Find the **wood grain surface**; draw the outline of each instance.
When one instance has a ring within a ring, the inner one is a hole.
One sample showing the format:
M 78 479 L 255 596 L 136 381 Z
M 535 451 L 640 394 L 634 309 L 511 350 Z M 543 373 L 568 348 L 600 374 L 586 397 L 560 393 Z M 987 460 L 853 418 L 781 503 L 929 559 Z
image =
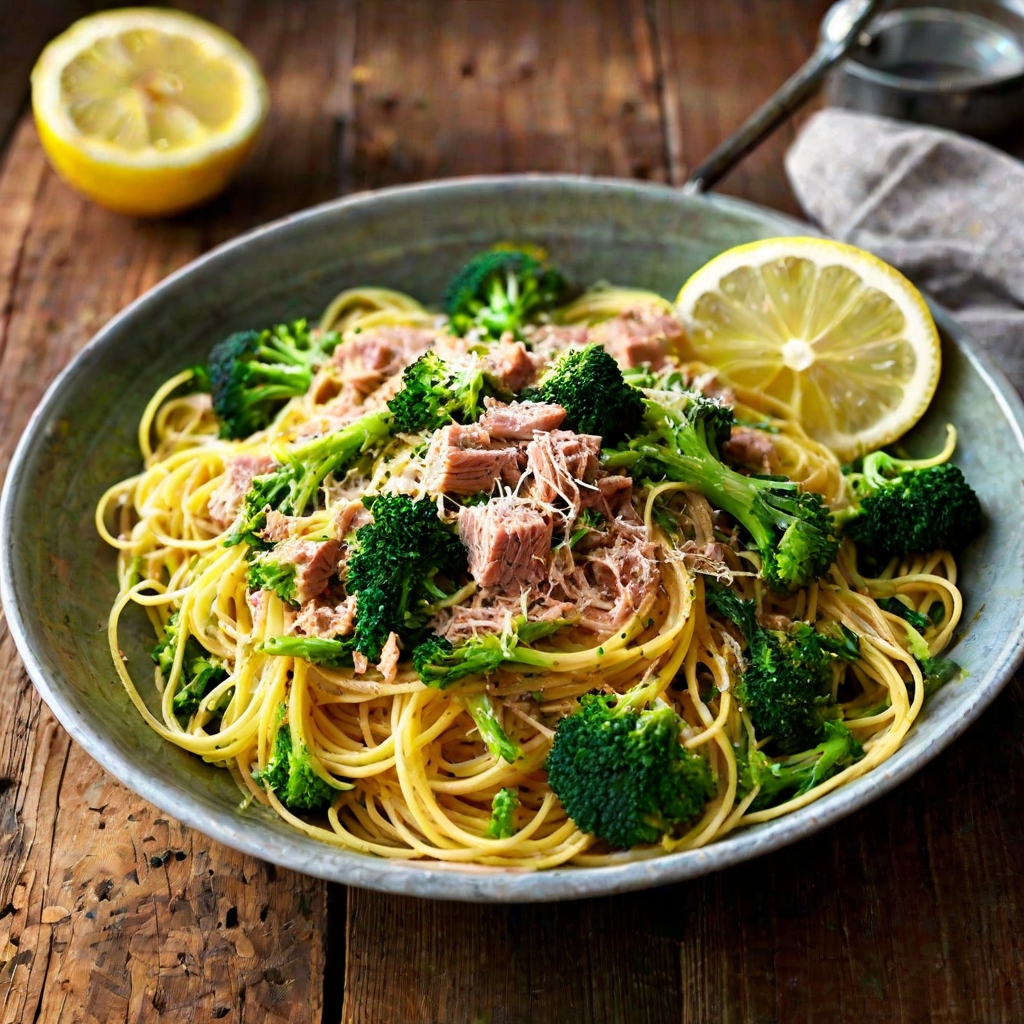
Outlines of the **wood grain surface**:
M 470 1024 L 724 1022 L 1016 1022 L 1024 1019 L 1024 871 L 1017 808 L 1024 793 L 1024 693 L 1015 681 L 970 733 L 910 782 L 859 814 L 795 847 L 703 880 L 625 897 L 558 905 L 487 907 L 404 899 L 326 885 L 229 851 L 171 820 L 111 779 L 69 740 L 34 693 L 0 623 L 0 1023 L 226 1021 Z M 272 116 L 257 151 L 230 192 L 205 208 L 170 221 L 144 223 L 113 216 L 76 198 L 47 168 L 29 117 L 22 115 L 0 163 L 0 470 L 47 383 L 99 326 L 133 297 L 210 246 L 258 223 L 346 191 L 439 176 L 495 171 L 566 170 L 681 183 L 691 167 L 794 70 L 811 48 L 826 3 L 815 0 L 378 0 L 198 0 L 181 5 L 238 34 L 264 67 L 272 94 Z M 723 181 L 721 190 L 797 213 L 780 164 L 795 129 L 790 125 Z M 28 67 L 58 4 L 47 3 L 39 19 L 20 17 L 3 45 Z M 25 83 L 6 65 L 0 80 L 0 116 L 23 101 Z

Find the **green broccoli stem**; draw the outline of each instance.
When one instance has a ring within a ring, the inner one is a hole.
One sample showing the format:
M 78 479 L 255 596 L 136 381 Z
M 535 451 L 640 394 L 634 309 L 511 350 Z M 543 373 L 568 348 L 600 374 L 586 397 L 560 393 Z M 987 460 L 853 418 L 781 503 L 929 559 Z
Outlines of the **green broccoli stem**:
M 501 634 L 478 635 L 457 646 L 444 638 L 432 637 L 420 644 L 413 653 L 414 666 L 422 681 L 428 686 L 443 689 L 468 676 L 487 676 L 506 663 L 545 669 L 553 667 L 558 660 L 559 654 L 536 650 L 528 645 L 534 641 L 550 635 L 569 623 L 565 619 L 531 622 L 518 619 L 513 622 L 512 627 Z
M 495 758 L 500 758 L 512 765 L 522 755 L 522 751 L 508 736 L 498 722 L 490 696 L 485 691 L 473 694 L 460 695 L 459 700 L 471 715 L 481 737 L 488 749 Z
M 636 449 L 640 455 L 656 459 L 665 468 L 668 479 L 696 486 L 712 505 L 729 513 L 749 532 L 759 552 L 775 547 L 775 534 L 765 518 L 769 517 L 775 526 L 784 530 L 792 519 L 763 500 L 769 482 L 739 474 L 714 457 L 707 449 L 703 455 L 672 451 L 670 446 L 682 437 L 695 436 L 694 432 L 684 429 L 676 436 L 663 438 L 668 447 L 639 444 Z M 772 490 L 798 492 L 798 484 L 772 480 L 770 486 Z M 759 516 L 754 507 L 765 509 L 765 517 Z
M 291 514 L 301 514 L 312 500 L 321 483 L 328 475 L 348 466 L 366 450 L 390 436 L 392 417 L 387 413 L 374 411 L 346 426 L 316 439 L 280 452 L 289 464 L 302 471 L 301 482 L 289 505 Z
M 947 424 L 947 438 L 942 450 L 933 456 L 921 459 L 900 459 L 883 451 L 875 451 L 863 459 L 862 479 L 872 489 L 876 489 L 907 470 L 914 471 L 931 468 L 947 463 L 952 456 L 956 446 L 957 434 L 956 428 L 951 424 Z
M 350 666 L 352 662 L 352 653 L 355 646 L 353 638 L 331 639 L 317 637 L 277 636 L 266 639 L 256 650 L 271 656 L 299 658 L 314 664 L 330 667 Z

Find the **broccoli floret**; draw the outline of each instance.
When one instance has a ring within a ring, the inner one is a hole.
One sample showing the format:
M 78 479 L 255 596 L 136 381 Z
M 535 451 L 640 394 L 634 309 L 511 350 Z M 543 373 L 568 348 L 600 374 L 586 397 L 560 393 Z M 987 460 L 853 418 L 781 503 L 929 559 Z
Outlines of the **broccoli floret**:
M 560 272 L 548 262 L 542 249 L 529 246 L 499 246 L 478 254 L 463 266 L 448 286 L 444 296 L 444 308 L 449 317 L 449 328 L 460 337 L 473 328 L 485 336 L 498 338 L 508 330 L 521 338 L 521 329 L 529 320 L 557 305 L 565 292 L 565 282 Z
M 832 667 L 837 658 L 852 661 L 859 657 L 858 638 L 844 627 L 836 636 L 825 635 L 805 623 L 796 623 L 787 631 L 767 629 L 757 622 L 755 602 L 743 600 L 724 587 L 706 586 L 707 607 L 737 624 L 747 643 L 747 666 L 737 687 L 737 699 L 746 710 L 759 738 L 771 738 L 782 751 L 805 750 L 820 738 L 827 722 L 842 715 L 831 694 Z
M 285 721 L 286 705 L 281 704 L 278 714 L 278 725 L 271 756 L 264 769 L 253 772 L 253 778 L 272 790 L 281 802 L 291 810 L 320 811 L 332 802 L 335 791 L 313 768 L 311 754 L 302 742 L 294 743 L 290 725 Z
M 812 749 L 781 760 L 771 760 L 762 751 L 750 749 L 737 752 L 740 791 L 748 793 L 757 785 L 760 789 L 751 806 L 751 810 L 759 810 L 803 794 L 863 757 L 863 748 L 841 721 L 825 721 L 824 726 L 824 740 Z
M 650 698 L 649 690 L 641 685 L 619 697 L 591 694 L 581 697 L 579 710 L 561 720 L 545 765 L 549 784 L 577 828 L 602 838 L 614 847 L 629 848 L 642 843 L 654 843 L 673 827 L 690 821 L 699 815 L 716 788 L 708 761 L 686 750 L 680 740 L 681 718 L 668 706 L 641 711 Z
M 276 656 L 290 656 L 333 667 L 352 665 L 352 651 L 358 651 L 376 663 L 392 631 L 408 643 L 419 640 L 431 615 L 429 599 L 447 596 L 438 586 L 439 576 L 455 582 L 466 570 L 466 550 L 454 532 L 438 518 L 436 503 L 427 498 L 416 500 L 402 494 L 387 494 L 363 500 L 373 513 L 373 521 L 355 531 L 347 567 L 347 589 L 356 595 L 356 623 L 354 635 L 340 639 L 289 637 L 271 637 L 259 647 L 265 653 Z
M 429 599 L 448 596 L 439 587 L 436 578 L 441 577 L 454 584 L 466 571 L 466 549 L 452 529 L 440 520 L 435 502 L 428 498 L 416 500 L 402 494 L 386 494 L 363 501 L 372 511 L 374 521 L 356 530 L 347 567 L 347 585 L 349 592 L 357 594 L 355 647 L 371 661 L 377 661 L 390 633 L 394 632 L 408 643 L 418 640 L 430 616 Z
M 403 388 L 387 405 L 394 417 L 396 431 L 411 433 L 436 430 L 455 420 L 461 423 L 476 422 L 483 411 L 482 394 L 485 383 L 485 375 L 481 369 L 453 370 L 433 352 L 428 352 L 406 368 L 403 375 Z
M 242 438 L 266 427 L 280 409 L 290 399 L 306 392 L 317 368 L 328 358 L 340 340 L 336 333 L 326 332 L 314 337 L 305 320 L 298 320 L 290 324 L 280 324 L 262 332 L 248 331 L 234 333 L 212 348 L 209 361 L 209 381 L 214 410 L 221 422 L 221 437 Z
M 247 574 L 248 589 L 252 591 L 268 590 L 276 593 L 284 602 L 298 606 L 296 576 L 296 564 L 277 561 L 271 553 L 258 553 L 249 564 Z
M 518 664 L 541 668 L 551 668 L 557 659 L 557 655 L 532 648 L 528 645 L 568 625 L 570 620 L 562 619 L 528 622 L 519 616 L 500 634 L 478 634 L 457 645 L 442 637 L 431 637 L 417 646 L 413 653 L 413 664 L 422 681 L 428 686 L 444 689 L 468 676 L 487 676 L 505 663 Z
M 243 513 L 235 530 L 224 543 L 228 546 L 244 542 L 257 549 L 264 545 L 258 534 L 265 524 L 267 510 L 273 509 L 292 516 L 302 515 L 314 500 L 326 477 L 346 470 L 366 451 L 390 436 L 392 419 L 389 413 L 376 412 L 367 414 L 350 424 L 337 430 L 290 447 L 276 449 L 274 454 L 280 464 L 278 468 L 253 480 L 243 504 Z
M 518 792 L 512 788 L 503 788 L 496 793 L 492 801 L 492 812 L 485 835 L 488 839 L 504 839 L 511 838 L 517 830 L 515 823 L 515 813 L 519 806 L 519 799 Z
M 802 587 L 828 572 L 839 550 L 832 517 L 820 494 L 801 491 L 798 484 L 783 477 L 745 476 L 726 466 L 718 456 L 719 445 L 726 439 L 734 419 L 730 408 L 701 395 L 661 392 L 647 395 L 645 421 L 648 432 L 631 440 L 625 448 L 605 453 L 604 462 L 608 468 L 631 467 L 632 474 L 687 483 L 700 490 L 714 506 L 727 512 L 749 532 L 761 556 L 763 577 L 772 588 L 784 592 Z
M 959 468 L 944 461 L 928 460 L 901 460 L 882 452 L 875 452 L 864 459 L 862 473 L 850 473 L 848 478 L 856 505 L 839 516 L 839 521 L 849 536 L 875 558 L 886 561 L 895 556 L 924 553 L 942 549 L 957 552 L 979 533 L 982 522 L 981 503 Z M 939 458 L 949 457 L 944 453 Z
M 539 400 L 560 405 L 566 409 L 566 425 L 579 433 L 600 435 L 606 445 L 613 444 L 637 429 L 643 417 L 645 406 L 642 392 L 628 384 L 614 358 L 600 345 L 592 344 L 582 349 L 567 352 L 530 394 Z
M 173 711 L 180 717 L 188 718 L 196 713 L 203 698 L 213 689 L 228 678 L 228 672 L 222 660 L 208 653 L 194 637 L 187 636 L 181 664 L 180 682 L 172 700 Z M 175 612 L 168 619 L 163 637 L 153 648 L 151 655 L 165 681 L 169 680 L 177 648 L 180 642 L 179 613 Z M 211 711 L 224 710 L 220 708 Z

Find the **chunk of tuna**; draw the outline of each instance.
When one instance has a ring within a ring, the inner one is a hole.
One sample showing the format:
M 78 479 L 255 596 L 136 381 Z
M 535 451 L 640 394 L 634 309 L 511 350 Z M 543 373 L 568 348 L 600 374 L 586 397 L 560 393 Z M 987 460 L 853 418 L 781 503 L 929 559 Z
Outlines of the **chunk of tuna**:
M 243 454 L 230 459 L 226 464 L 223 478 L 211 494 L 208 503 L 208 511 L 211 518 L 220 528 L 225 528 L 233 522 L 245 495 L 248 491 L 255 477 L 268 473 L 277 465 L 270 455 L 253 455 Z
M 580 510 L 582 501 L 580 484 L 593 485 L 598 473 L 601 437 L 560 430 L 536 435 L 527 447 L 527 473 L 531 476 L 528 494 L 540 503 L 549 504 L 559 498 L 569 506 L 575 516 Z
M 334 533 L 340 539 L 344 539 L 347 535 L 372 521 L 371 514 L 361 501 L 351 500 L 342 505 L 336 513 L 334 521 Z
M 595 489 L 586 489 L 581 491 L 581 507 L 599 512 L 608 520 L 625 513 L 632 517 L 633 512 L 631 504 L 633 482 L 631 478 L 615 474 L 597 478 Z
M 530 354 L 522 342 L 502 340 L 495 344 L 482 360 L 483 366 L 486 372 L 497 379 L 510 391 L 517 392 L 524 388 L 532 379 L 536 371 L 536 366 Z
M 671 314 L 655 309 L 639 309 L 629 311 L 593 326 L 590 330 L 589 341 L 603 345 L 622 367 L 634 367 L 648 365 L 655 371 L 663 367 L 670 349 L 685 338 L 685 331 L 681 323 Z
M 437 334 L 434 330 L 398 325 L 374 328 L 349 337 L 336 348 L 331 361 L 342 370 L 343 379 L 356 385 L 364 394 L 368 394 L 382 383 L 384 379 L 400 372 L 431 347 Z
M 745 427 L 733 426 L 730 437 L 722 446 L 721 454 L 725 460 L 760 473 L 774 473 L 777 462 L 776 451 L 769 436 L 761 431 Z
M 432 494 L 445 493 L 468 495 L 491 491 L 498 479 L 519 478 L 516 448 L 490 449 L 490 436 L 484 428 L 475 424 L 467 426 L 453 424 L 435 432 L 426 456 L 425 487 Z
M 289 538 L 292 518 L 272 509 L 267 512 L 265 524 L 259 535 L 263 539 L 273 543 L 278 543 Z
M 479 586 L 517 592 L 546 578 L 548 556 L 551 549 L 553 527 L 551 521 L 528 503 L 512 497 L 494 499 L 485 504 L 462 508 L 459 513 L 458 526 L 460 538 L 467 547 L 469 571 Z
M 507 405 L 485 398 L 486 411 L 480 421 L 480 426 L 486 429 L 492 437 L 504 440 L 532 440 L 535 431 L 551 431 L 560 427 L 566 416 L 566 410 L 561 406 L 556 404 L 530 401 L 516 402 Z
M 323 592 L 326 588 L 329 580 L 337 569 L 341 545 L 337 539 L 321 542 L 298 539 L 292 539 L 285 542 L 274 550 L 274 557 L 278 562 L 295 565 L 296 600 L 299 605 L 303 605 Z

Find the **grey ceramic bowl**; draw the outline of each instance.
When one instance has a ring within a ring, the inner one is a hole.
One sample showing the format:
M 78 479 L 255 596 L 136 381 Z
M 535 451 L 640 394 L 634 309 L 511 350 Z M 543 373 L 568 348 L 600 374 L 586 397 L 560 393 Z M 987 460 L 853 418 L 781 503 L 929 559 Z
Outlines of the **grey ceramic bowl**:
M 930 702 L 904 747 L 880 769 L 784 819 L 739 833 L 701 850 L 599 869 L 563 868 L 542 873 L 383 860 L 341 850 L 307 839 L 258 807 L 240 813 L 238 793 L 229 775 L 165 743 L 146 727 L 130 704 L 109 663 L 104 626 L 115 591 L 113 553 L 93 534 L 92 511 L 103 488 L 140 468 L 134 430 L 147 398 L 169 374 L 204 357 L 212 342 L 234 330 L 319 312 L 342 287 L 369 283 L 403 289 L 428 302 L 439 300 L 444 283 L 467 255 L 487 244 L 507 238 L 542 242 L 573 279 L 652 287 L 669 296 L 703 261 L 736 244 L 772 235 L 806 233 L 806 227 L 763 209 L 727 199 L 685 196 L 666 187 L 566 177 L 509 177 L 449 181 L 359 195 L 306 211 L 237 239 L 169 277 L 111 321 L 57 379 L 34 415 L 13 459 L 0 507 L 3 527 L 2 598 L 16 644 L 40 693 L 70 734 L 110 773 L 165 811 L 219 841 L 285 867 L 356 886 L 430 897 L 476 901 L 556 900 L 620 892 L 684 879 L 722 868 L 800 839 L 852 812 L 911 775 L 963 731 L 1003 687 L 1022 653 L 1024 530 L 1021 523 L 1020 481 L 1024 478 L 1024 411 L 1015 393 L 950 319 L 937 314 L 944 336 L 944 369 L 938 397 L 906 445 L 922 453 L 937 446 L 950 419 L 961 429 L 960 464 L 979 491 L 989 518 L 988 529 L 962 560 L 966 603 L 964 636 L 952 652 L 966 672 Z M 145 666 L 152 637 L 142 615 L 130 618 L 121 643 L 134 666 Z

